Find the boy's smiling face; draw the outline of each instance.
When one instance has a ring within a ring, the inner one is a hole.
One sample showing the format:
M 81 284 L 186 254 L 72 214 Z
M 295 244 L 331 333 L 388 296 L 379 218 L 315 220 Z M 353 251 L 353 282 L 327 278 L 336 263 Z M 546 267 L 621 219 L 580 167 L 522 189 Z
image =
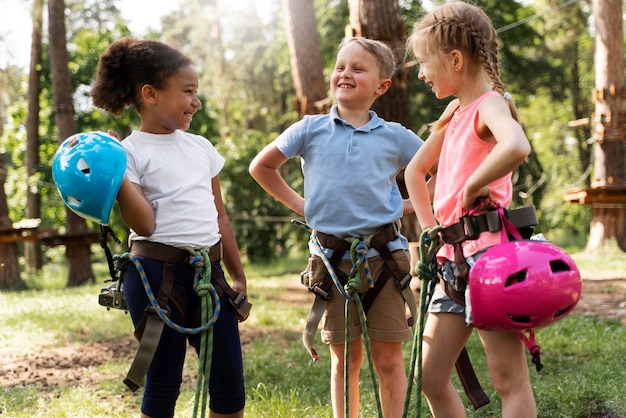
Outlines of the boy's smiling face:
M 374 56 L 360 45 L 354 41 L 343 46 L 338 53 L 335 68 L 331 76 L 330 82 L 331 92 L 340 105 L 361 104 L 359 105 L 367 104 L 368 109 L 376 98 L 386 92 L 391 80 L 381 78 L 380 69 Z

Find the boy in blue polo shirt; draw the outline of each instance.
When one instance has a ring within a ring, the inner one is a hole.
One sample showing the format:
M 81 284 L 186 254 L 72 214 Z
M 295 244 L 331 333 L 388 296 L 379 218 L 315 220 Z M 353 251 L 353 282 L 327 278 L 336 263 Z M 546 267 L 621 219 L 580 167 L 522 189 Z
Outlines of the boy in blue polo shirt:
M 383 120 L 369 107 L 389 89 L 395 65 L 392 50 L 381 42 L 362 38 L 352 38 L 340 47 L 330 82 L 331 92 L 336 101 L 329 114 L 306 116 L 288 128 L 257 155 L 250 165 L 250 174 L 273 197 L 304 218 L 313 232 L 309 244 L 311 256 L 303 281 L 317 294 L 323 282 L 331 295 L 324 307 L 322 339 L 331 349 L 331 393 L 334 417 L 344 417 L 345 293 L 335 285 L 324 262 L 329 260 L 335 274 L 345 282 L 353 265 L 350 256 L 350 244 L 355 238 L 367 246 L 367 260 L 375 292 L 370 291 L 366 272 L 361 268 L 359 294 L 367 311 L 367 326 L 373 360 L 380 383 L 380 395 L 384 417 L 401 417 L 407 382 L 401 342 L 411 338 L 412 332 L 406 318 L 405 301 L 415 303 L 399 290 L 395 282 L 406 280 L 409 264 L 408 242 L 399 232 L 400 217 L 413 211 L 408 199 L 403 200 L 396 182 L 396 175 L 406 166 L 423 142 L 417 135 L 399 124 Z M 359 412 L 359 373 L 364 355 L 358 313 L 351 313 L 350 337 L 349 408 L 350 416 L 357 417 Z M 284 181 L 278 170 L 287 160 L 300 155 L 304 177 L 304 198 Z M 313 358 L 317 357 L 316 351 L 305 342 Z

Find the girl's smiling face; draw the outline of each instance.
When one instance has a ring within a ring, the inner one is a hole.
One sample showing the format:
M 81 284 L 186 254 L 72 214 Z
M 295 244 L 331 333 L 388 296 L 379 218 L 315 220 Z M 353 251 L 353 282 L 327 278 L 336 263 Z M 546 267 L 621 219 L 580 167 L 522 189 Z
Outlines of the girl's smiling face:
M 162 89 L 153 89 L 154 100 L 149 102 L 148 106 L 142 104 L 142 109 L 148 112 L 142 112 L 142 130 L 157 134 L 170 133 L 178 129 L 183 130 L 189 129 L 193 116 L 201 106 L 201 101 L 197 98 L 198 80 L 198 73 L 192 65 L 188 65 L 183 67 L 175 74 L 167 79 L 166 86 Z
M 453 80 L 454 68 L 451 61 L 447 55 L 442 55 L 430 53 L 428 48 L 422 43 L 417 43 L 414 47 L 414 54 L 419 64 L 418 78 L 431 87 L 431 89 L 437 98 L 442 99 L 456 93 L 450 80 Z

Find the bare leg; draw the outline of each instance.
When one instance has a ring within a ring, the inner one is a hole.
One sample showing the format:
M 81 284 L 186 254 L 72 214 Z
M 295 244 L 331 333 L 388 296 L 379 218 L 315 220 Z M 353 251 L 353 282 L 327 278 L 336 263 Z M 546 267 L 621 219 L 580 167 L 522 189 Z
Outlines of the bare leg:
M 428 316 L 423 337 L 423 356 L 422 389 L 428 401 L 432 413 L 435 418 L 449 418 L 466 417 L 465 409 L 462 401 L 450 379 L 453 368 L 458 356 L 468 339 L 473 328 L 466 326 L 463 315 L 447 313 L 432 313 Z
M 524 344 L 517 334 L 488 331 L 479 331 L 479 335 L 484 346 L 487 357 L 487 362 L 494 387 L 502 399 L 502 418 L 537 418 L 536 405 L 530 382 Z
M 334 418 L 345 418 L 345 402 L 344 379 L 344 344 L 330 344 L 331 360 L 331 395 L 333 414 Z M 359 414 L 360 397 L 359 386 L 359 375 L 361 366 L 363 359 L 363 349 L 361 339 L 350 342 L 349 397 L 349 407 L 350 418 L 357 418 Z
M 380 383 L 380 393 L 383 415 L 386 418 L 400 418 L 402 415 L 407 386 L 407 382 L 401 342 L 384 342 L 371 339 L 370 343 L 374 365 L 378 375 Z

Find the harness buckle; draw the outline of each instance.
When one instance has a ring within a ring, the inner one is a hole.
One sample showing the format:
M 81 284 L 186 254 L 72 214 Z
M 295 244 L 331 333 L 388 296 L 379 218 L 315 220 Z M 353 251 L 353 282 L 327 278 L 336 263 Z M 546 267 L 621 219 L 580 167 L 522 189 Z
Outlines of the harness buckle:
M 473 216 L 464 215 L 461 219 L 463 223 L 463 227 L 466 240 L 475 240 L 479 238 L 480 233 L 478 221 L 477 217 Z
M 311 291 L 311 292 L 320 297 L 326 301 L 330 301 L 330 292 L 324 290 L 318 282 L 308 289 Z
M 405 273 L 404 275 L 400 280 L 396 279 L 395 281 L 396 285 L 400 291 L 402 291 L 407 288 L 410 284 L 412 277 L 410 273 L 406 272 Z
M 248 318 L 252 305 L 252 304 L 247 301 L 247 295 L 243 292 L 238 292 L 235 299 L 229 298 L 229 301 L 235 310 L 240 321 L 244 321 Z

